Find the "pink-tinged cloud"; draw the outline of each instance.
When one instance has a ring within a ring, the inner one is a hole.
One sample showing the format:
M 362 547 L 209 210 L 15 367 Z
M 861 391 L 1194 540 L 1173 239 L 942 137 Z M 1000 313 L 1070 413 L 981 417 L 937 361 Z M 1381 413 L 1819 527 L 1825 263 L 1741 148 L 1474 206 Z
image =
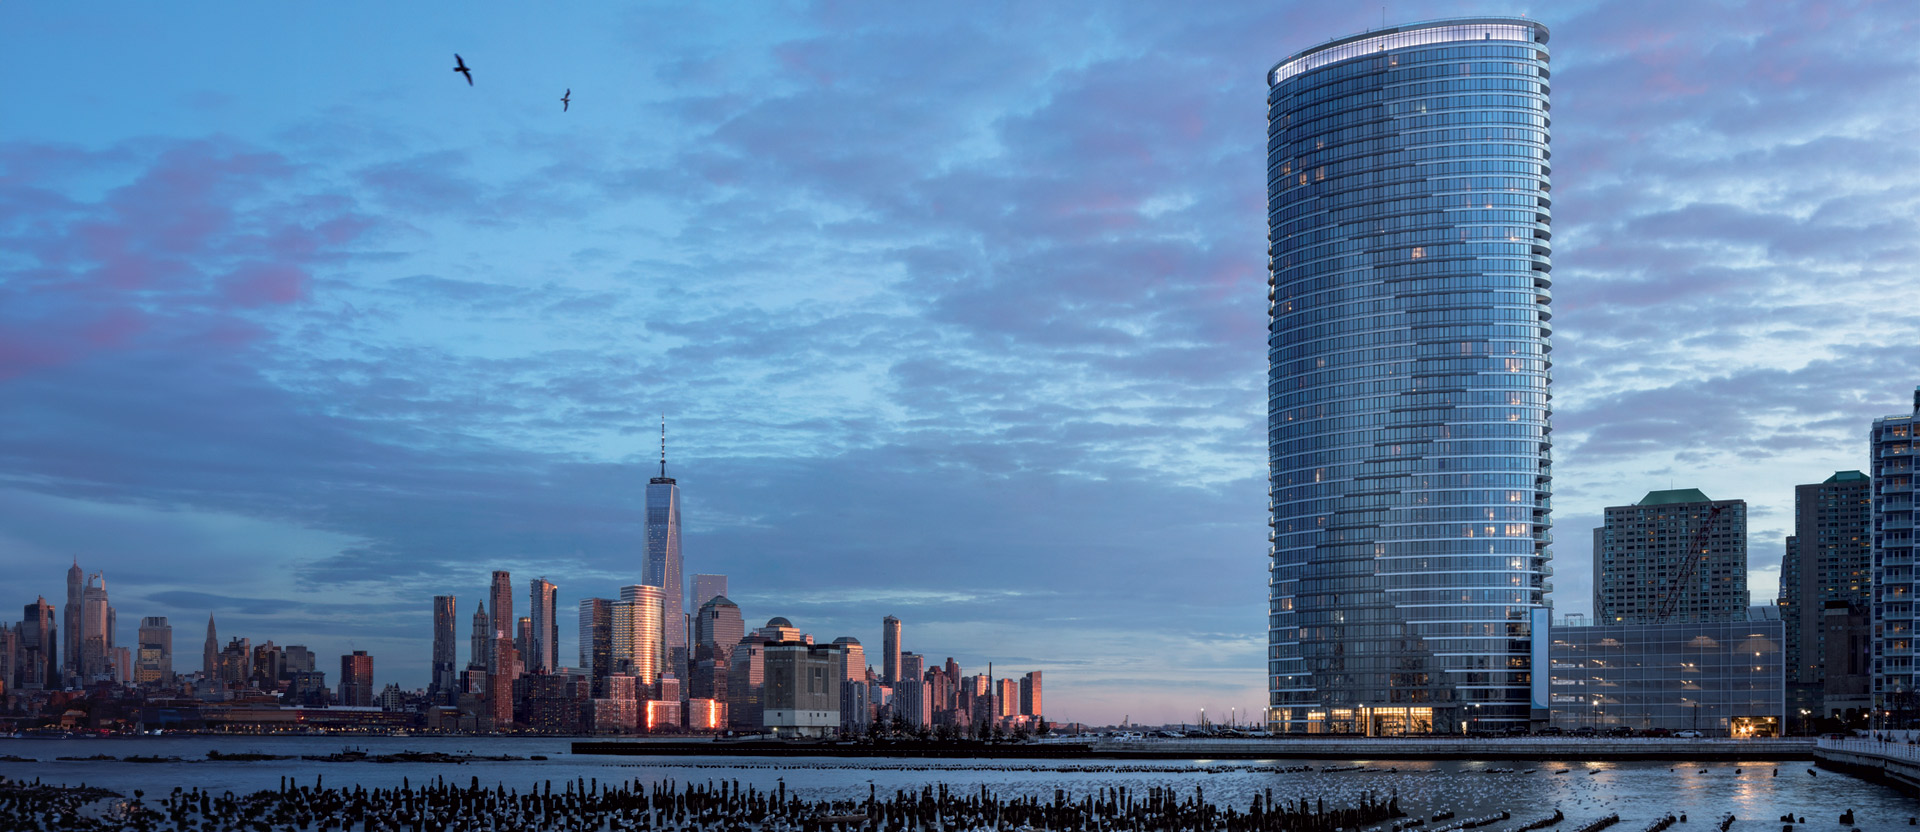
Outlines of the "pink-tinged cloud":
M 122 307 L 110 311 L 80 329 L 81 338 L 87 346 L 103 349 L 119 347 L 132 343 L 133 339 L 148 329 L 150 325 L 148 317 L 137 309 Z
M 228 299 L 243 307 L 254 307 L 295 302 L 305 297 L 309 280 L 308 275 L 298 267 L 282 264 L 250 264 L 223 278 L 223 290 Z
M 352 199 L 298 182 L 282 157 L 212 142 L 194 142 L 100 155 L 92 168 L 27 163 L 44 155 L 0 156 L 0 205 L 33 203 L 38 209 L 25 214 L 0 213 L 0 248 L 13 256 L 0 276 L 0 371 L 6 377 L 80 361 L 102 352 L 204 349 L 223 353 L 263 337 L 254 310 L 300 302 L 309 296 L 315 266 L 351 256 L 351 246 L 374 226 Z M 93 197 L 52 201 L 33 199 L 33 194 L 64 189 Z M 76 176 L 92 188 L 75 188 Z

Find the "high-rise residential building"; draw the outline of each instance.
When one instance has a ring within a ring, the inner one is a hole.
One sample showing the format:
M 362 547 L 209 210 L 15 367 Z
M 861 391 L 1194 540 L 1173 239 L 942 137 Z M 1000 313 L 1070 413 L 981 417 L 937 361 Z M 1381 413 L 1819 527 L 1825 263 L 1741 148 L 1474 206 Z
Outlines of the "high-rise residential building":
M 61 676 L 66 677 L 80 676 L 82 672 L 82 649 L 85 642 L 84 629 L 81 620 L 83 614 L 86 577 L 84 570 L 77 564 L 77 556 L 66 575 L 66 587 L 67 593 L 62 628 L 67 636 L 61 667 Z
M 1015 716 L 1019 714 L 1020 694 L 1019 680 L 1011 678 L 1003 678 L 998 680 L 994 716 L 999 717 Z
M 638 677 L 640 685 L 650 688 L 658 684 L 664 669 L 665 649 L 663 620 L 667 594 L 661 587 L 646 585 L 632 585 L 620 588 L 620 599 L 612 606 L 612 649 L 615 672 Z
M 456 597 L 452 595 L 441 595 L 433 597 L 433 636 L 431 676 L 431 692 L 436 702 L 451 703 L 457 691 L 457 616 Z
M 171 682 L 173 677 L 172 656 L 172 636 L 171 627 L 166 617 L 144 617 L 139 627 L 137 637 L 138 648 L 131 681 L 141 685 L 163 685 Z
M 1278 62 L 1268 79 L 1270 588 L 1269 633 L 1270 727 L 1280 732 L 1458 733 L 1470 709 L 1484 726 L 1524 727 L 1546 709 L 1532 669 L 1536 616 L 1549 590 L 1549 296 L 1548 29 L 1534 21 L 1517 18 L 1468 18 L 1385 28 L 1324 43 Z
M 899 618 L 889 615 L 883 618 L 883 633 L 882 680 L 890 686 L 899 679 L 899 664 L 901 649 L 902 624 Z
M 665 419 L 662 424 L 660 475 L 650 480 L 645 492 L 645 583 L 663 591 L 662 615 L 665 659 L 668 668 L 684 679 L 688 658 L 688 638 L 684 600 L 686 589 L 682 575 L 680 494 L 676 480 L 666 475 Z
M 592 693 L 595 698 L 607 698 L 605 679 L 613 674 L 613 601 L 608 599 L 588 598 L 581 601 L 579 607 L 579 664 L 581 671 L 593 680 Z
M 843 655 L 844 679 L 848 681 L 864 681 L 866 674 L 867 666 L 864 657 L 864 646 L 854 637 L 841 637 L 835 639 L 833 644 L 840 647 Z
M 1826 632 L 1837 625 L 1844 643 L 1865 643 L 1867 639 L 1850 637 L 1845 631 L 1849 606 L 1859 611 L 1850 620 L 1865 621 L 1871 603 L 1871 478 L 1859 471 L 1840 471 L 1820 483 L 1798 485 L 1795 489 L 1795 533 L 1787 538 L 1782 564 L 1778 604 L 1785 627 L 1785 653 L 1788 697 L 1793 701 L 1786 711 L 1792 715 L 1804 709 L 1826 716 L 1833 712 L 1824 702 L 1825 676 L 1847 676 L 1846 669 L 1859 663 L 1843 661 L 1839 667 L 1829 669 L 1826 664 Z M 1856 702 L 1835 704 L 1838 709 L 1866 708 L 1870 675 L 1852 678 Z M 1858 636 L 1868 636 L 1864 625 Z
M 469 667 L 485 670 L 492 666 L 494 659 L 492 655 L 494 622 L 487 612 L 484 600 L 479 604 L 473 617 L 470 632 Z
M 366 651 L 356 650 L 341 656 L 341 673 L 338 695 L 339 703 L 346 706 L 369 707 L 375 705 L 373 686 L 373 659 Z
M 1042 671 L 1035 670 L 1026 674 L 1019 681 L 1019 714 L 1038 717 L 1044 715 L 1043 696 Z
M 699 607 L 695 622 L 695 659 L 714 658 L 725 664 L 734 646 L 745 636 L 744 624 L 738 606 L 723 595 L 717 595 L 708 599 Z
M 17 683 L 24 689 L 50 689 L 60 687 L 62 653 L 59 648 L 57 617 L 55 607 L 46 601 L 43 596 L 38 596 L 35 602 L 24 606 L 22 621 L 18 631 L 19 638 Z
M 728 579 L 726 575 L 706 574 L 695 574 L 693 578 L 693 593 L 692 604 L 694 609 L 698 609 L 713 598 L 727 595 Z
M 531 656 L 524 660 L 529 672 L 540 674 L 549 674 L 558 672 L 557 586 L 543 577 L 534 580 L 531 585 L 530 617 L 531 621 L 530 650 Z
M 1635 505 L 1606 507 L 1602 525 L 1593 531 L 1593 611 L 1598 624 L 1623 624 L 1745 621 L 1750 601 L 1747 585 L 1747 506 L 1743 500 L 1713 500 L 1697 489 L 1652 491 Z
M 21 670 L 21 656 L 19 627 L 10 623 L 0 622 L 0 692 L 13 692 L 20 689 L 19 675 Z
M 219 648 L 214 617 L 210 612 L 203 649 L 203 666 L 202 670 L 204 678 L 211 680 L 218 679 L 218 660 Z
M 532 618 L 523 616 L 516 620 L 513 638 L 517 655 L 521 662 L 521 666 L 529 670 L 531 661 L 530 652 L 532 648 L 533 632 Z
M 1911 413 L 1875 419 L 1870 432 L 1870 456 L 1872 484 L 1872 620 L 1875 662 L 1873 686 L 1875 712 L 1894 721 L 1880 724 L 1905 726 L 1920 706 L 1916 693 L 1914 666 L 1914 593 L 1916 589 L 1914 573 L 1914 491 L 1916 430 L 1920 428 L 1920 389 L 1915 390 Z
M 512 639 L 515 634 L 515 618 L 513 614 L 513 607 L 510 572 L 497 570 L 492 572 L 492 581 L 488 600 L 493 604 L 490 640 L 500 638 Z M 512 667 L 497 668 L 491 663 L 497 660 L 497 651 L 489 651 L 489 673 L 496 672 L 511 675 Z
M 513 693 L 514 679 L 506 672 L 497 673 L 489 672 L 486 678 L 486 691 L 484 712 L 487 730 L 504 731 L 514 725 Z M 518 661 L 511 638 L 505 635 L 498 635 L 491 640 L 492 656 L 488 663 L 493 667 L 510 668 Z
M 83 683 L 115 678 L 116 669 L 112 658 L 115 647 L 116 613 L 110 603 L 104 575 L 99 572 L 89 576 L 82 590 L 80 624 L 80 664 L 78 673 Z

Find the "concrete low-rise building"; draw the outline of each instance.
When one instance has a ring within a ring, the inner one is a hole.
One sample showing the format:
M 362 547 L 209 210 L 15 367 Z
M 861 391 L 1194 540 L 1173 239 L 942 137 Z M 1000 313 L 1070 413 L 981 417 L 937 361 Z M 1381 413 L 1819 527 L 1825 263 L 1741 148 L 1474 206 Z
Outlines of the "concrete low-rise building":
M 1778 736 L 1782 733 L 1786 712 L 1784 651 L 1785 629 L 1774 607 L 1757 607 L 1745 621 L 1579 625 L 1558 624 L 1551 629 L 1549 697 L 1552 725 L 1562 729 L 1696 730 L 1710 737 Z

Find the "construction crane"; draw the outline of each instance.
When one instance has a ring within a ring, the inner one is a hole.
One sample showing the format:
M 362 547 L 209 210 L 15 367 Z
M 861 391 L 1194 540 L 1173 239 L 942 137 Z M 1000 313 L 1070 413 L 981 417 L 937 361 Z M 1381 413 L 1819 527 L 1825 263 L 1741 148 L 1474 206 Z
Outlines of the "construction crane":
M 1706 558 L 1704 550 L 1708 536 L 1717 518 L 1726 506 L 1722 504 L 1713 504 L 1706 516 L 1690 540 L 1679 575 L 1670 583 L 1670 590 L 1662 600 L 1655 617 L 1655 623 L 1666 623 L 1677 609 L 1683 592 L 1697 576 L 1699 563 Z

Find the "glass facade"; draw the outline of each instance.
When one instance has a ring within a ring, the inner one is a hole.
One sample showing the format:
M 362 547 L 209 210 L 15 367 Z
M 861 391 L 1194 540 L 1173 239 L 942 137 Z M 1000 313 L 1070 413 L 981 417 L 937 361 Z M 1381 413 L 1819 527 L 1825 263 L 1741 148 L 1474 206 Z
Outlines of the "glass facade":
M 1550 649 L 1552 725 L 1569 730 L 1588 727 L 1601 731 L 1620 726 L 1636 729 L 1697 730 L 1710 737 L 1780 736 L 1785 714 L 1784 623 L 1776 618 L 1765 620 L 1554 627 Z
M 1270 725 L 1280 732 L 1445 733 L 1528 725 L 1531 713 L 1533 609 L 1542 607 L 1549 584 L 1549 193 L 1547 29 L 1530 20 L 1501 18 L 1436 21 L 1345 38 L 1292 57 L 1269 72 L 1269 424 L 1271 539 L 1269 647 Z
M 646 490 L 646 540 L 645 579 L 649 585 L 661 588 L 664 593 L 663 619 L 665 670 L 674 672 L 678 678 L 686 678 L 688 651 L 687 624 L 684 607 L 685 585 L 682 577 L 680 495 L 675 479 L 664 476 L 664 461 L 663 476 L 651 479 Z
M 665 669 L 663 614 L 667 595 L 660 587 L 645 585 L 632 585 L 620 588 L 620 599 L 611 605 L 612 622 L 611 645 L 613 673 L 635 676 L 639 684 L 650 688 L 658 684 Z

